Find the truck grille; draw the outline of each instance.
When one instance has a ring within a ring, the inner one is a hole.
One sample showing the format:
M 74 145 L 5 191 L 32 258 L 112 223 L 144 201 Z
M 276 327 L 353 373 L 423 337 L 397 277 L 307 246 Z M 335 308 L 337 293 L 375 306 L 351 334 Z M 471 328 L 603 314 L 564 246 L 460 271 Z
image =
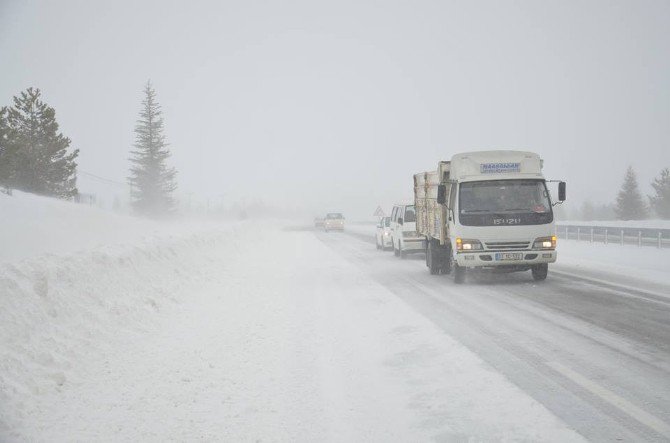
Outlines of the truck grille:
M 520 250 L 529 249 L 530 245 L 530 242 L 516 241 L 508 241 L 506 242 L 485 242 L 486 249 L 491 250 Z

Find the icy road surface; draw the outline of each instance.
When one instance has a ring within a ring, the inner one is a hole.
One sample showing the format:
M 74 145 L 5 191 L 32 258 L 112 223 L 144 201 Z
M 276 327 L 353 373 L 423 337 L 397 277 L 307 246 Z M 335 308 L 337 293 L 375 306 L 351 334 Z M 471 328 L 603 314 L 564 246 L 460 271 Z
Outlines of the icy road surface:
M 452 337 L 458 340 L 587 439 L 597 441 L 668 441 L 670 437 L 670 285 L 666 284 L 670 276 L 670 251 L 632 247 L 626 248 L 573 243 L 563 246 L 569 253 L 562 264 L 559 241 L 559 263 L 550 266 L 550 275 L 544 283 L 533 282 L 529 272 L 490 276 L 469 276 L 466 285 L 455 285 L 451 276 L 428 276 L 423 253 L 401 261 L 390 252 L 383 253 L 375 250 L 370 227 L 355 227 L 339 238 L 318 232 L 319 238 L 385 287 Z M 623 268 L 623 264 L 633 265 L 636 260 L 645 265 L 643 269 Z
M 361 235 L 272 228 L 266 223 L 249 223 L 148 241 L 132 247 L 97 248 L 64 256 L 44 256 L 0 265 L 0 441 L 163 441 L 167 440 L 270 441 L 486 441 L 508 440 L 553 441 L 660 441 L 669 438 L 670 304 L 666 298 L 557 276 L 538 286 L 525 273 L 456 287 L 447 276 L 429 276 L 421 256 L 403 261 L 375 250 L 369 239 Z

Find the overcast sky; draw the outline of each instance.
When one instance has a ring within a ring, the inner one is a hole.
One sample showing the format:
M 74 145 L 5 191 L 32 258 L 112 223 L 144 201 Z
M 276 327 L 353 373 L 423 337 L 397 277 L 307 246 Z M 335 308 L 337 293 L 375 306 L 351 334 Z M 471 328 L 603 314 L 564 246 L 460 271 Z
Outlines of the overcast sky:
M 0 105 L 10 104 L 11 97 L 29 86 L 40 87 L 45 100 L 56 109 L 61 128 L 80 151 L 80 170 L 123 182 L 127 176 L 128 158 L 144 83 L 151 78 L 164 111 L 166 133 L 179 174 L 180 191 L 193 197 L 231 200 L 260 197 L 270 203 L 302 202 L 314 211 L 338 210 L 369 216 L 377 205 L 412 198 L 412 174 L 435 167 L 438 160 L 450 158 L 454 153 L 479 149 L 517 148 L 541 153 L 547 177 L 568 180 L 568 197 L 576 203 L 587 197 L 598 203 L 614 200 L 627 165 L 635 167 L 644 191 L 650 193 L 648 182 L 670 163 L 670 1 L 374 1 L 235 2 L 99 1 L 0 1 Z M 80 191 L 94 186 L 82 177 Z

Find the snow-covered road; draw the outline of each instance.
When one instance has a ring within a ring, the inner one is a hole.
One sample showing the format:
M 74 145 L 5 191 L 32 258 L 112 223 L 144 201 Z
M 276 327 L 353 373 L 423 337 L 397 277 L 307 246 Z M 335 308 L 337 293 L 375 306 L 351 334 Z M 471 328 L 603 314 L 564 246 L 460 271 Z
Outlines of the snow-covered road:
M 569 257 L 566 264 L 552 264 L 549 278 L 543 283 L 534 283 L 528 273 L 473 277 L 464 286 L 455 286 L 450 276 L 430 276 L 426 269 L 423 254 L 403 261 L 390 254 L 375 250 L 373 236 L 365 229 L 353 229 L 340 238 L 317 232 L 320 239 L 356 264 L 361 271 L 366 272 L 452 337 L 461 342 L 589 440 L 666 441 L 670 436 L 670 287 L 663 284 L 661 277 L 647 283 L 616 272 L 607 272 L 606 258 L 602 256 L 597 266 L 587 259 L 576 261 Z M 575 249 L 588 258 L 587 245 L 571 245 L 565 249 Z M 668 261 L 654 264 L 660 270 L 668 268 Z M 646 269 L 650 277 L 662 275 L 653 269 Z M 668 254 L 654 249 L 651 254 Z M 614 255 L 622 250 L 610 249 Z
M 526 439 L 576 442 L 582 438 L 552 413 L 406 303 L 353 258 L 341 255 L 343 245 L 365 254 L 367 245 L 348 237 L 322 239 L 309 231 L 275 230 L 251 223 L 181 240 L 149 250 L 96 254 L 87 273 L 95 276 L 109 272 L 98 291 L 74 271 L 81 254 L 62 258 L 48 257 L 49 264 L 37 279 L 26 270 L 40 270 L 38 261 L 4 268 L 3 308 L 4 331 L 16 335 L 2 338 L 2 441 L 142 440 L 299 441 L 390 441 Z M 43 286 L 35 295 L 27 283 L 36 281 Z M 135 281 L 150 280 L 150 284 L 132 289 Z M 21 305 L 11 303 L 13 296 L 22 296 Z
M 552 274 L 542 285 L 521 274 L 476 280 L 457 288 L 447 276 L 429 276 L 420 256 L 403 261 L 376 250 L 367 237 L 350 233 L 326 233 L 296 228 L 274 228 L 260 221 L 206 228 L 124 247 L 80 251 L 64 256 L 41 256 L 0 266 L 0 441 L 429 441 L 487 441 L 496 440 L 571 441 L 589 440 L 661 441 L 670 437 L 670 331 L 670 305 L 664 297 Z

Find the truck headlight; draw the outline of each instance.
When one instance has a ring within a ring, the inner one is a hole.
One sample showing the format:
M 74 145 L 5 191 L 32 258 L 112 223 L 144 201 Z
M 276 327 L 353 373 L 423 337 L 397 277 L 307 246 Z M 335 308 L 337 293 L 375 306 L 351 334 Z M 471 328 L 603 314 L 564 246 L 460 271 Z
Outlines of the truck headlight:
M 549 236 L 545 237 L 537 238 L 534 243 L 533 246 L 534 249 L 555 249 L 557 242 L 557 236 Z
M 467 251 L 482 250 L 483 248 L 481 242 L 478 240 L 470 239 L 466 239 L 456 238 L 456 249 L 459 251 Z

